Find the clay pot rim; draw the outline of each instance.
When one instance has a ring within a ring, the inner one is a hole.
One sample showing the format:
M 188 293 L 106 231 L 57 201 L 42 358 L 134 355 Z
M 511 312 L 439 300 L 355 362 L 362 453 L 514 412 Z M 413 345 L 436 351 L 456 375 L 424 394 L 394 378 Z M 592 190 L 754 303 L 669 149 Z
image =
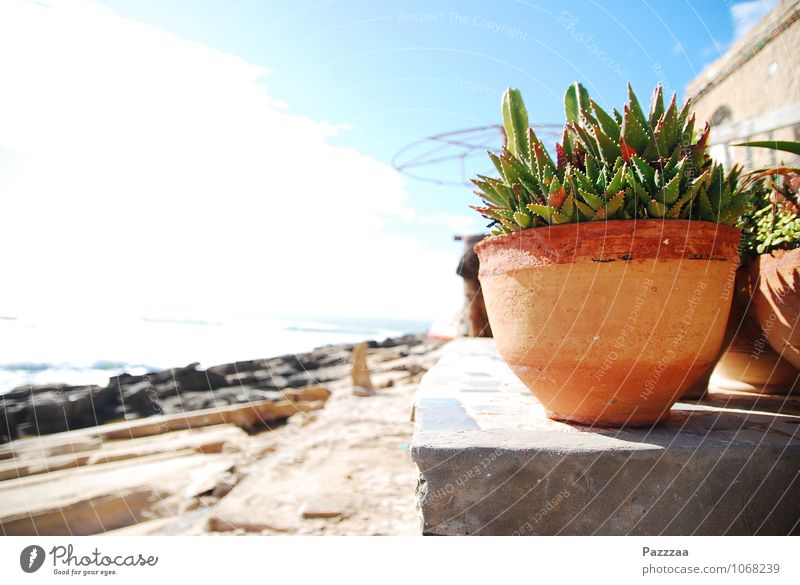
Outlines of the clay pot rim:
M 532 258 L 545 259 L 548 263 L 565 264 L 586 261 L 605 263 L 620 260 L 627 261 L 645 259 L 677 259 L 731 262 L 740 260 L 738 248 L 741 230 L 731 225 L 699 220 L 673 219 L 650 219 L 580 222 L 526 229 L 510 234 L 487 237 L 474 246 L 483 267 L 488 261 L 492 261 L 504 252 L 521 251 Z
M 788 257 L 800 255 L 800 247 L 790 249 L 776 249 L 760 254 L 755 255 L 753 258 L 753 262 L 767 258 L 777 262 L 784 261 Z M 792 260 L 796 260 L 793 257 Z

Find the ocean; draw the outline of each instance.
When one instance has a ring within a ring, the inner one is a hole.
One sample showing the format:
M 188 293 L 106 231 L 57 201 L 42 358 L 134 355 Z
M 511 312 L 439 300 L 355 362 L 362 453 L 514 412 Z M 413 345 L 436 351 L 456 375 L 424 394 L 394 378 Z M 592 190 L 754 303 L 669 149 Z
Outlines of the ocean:
M 148 318 L 91 320 L 76 316 L 66 316 L 56 319 L 39 320 L 28 318 L 0 317 L 0 395 L 19 385 L 53 383 L 105 385 L 109 377 L 124 372 L 136 374 L 199 362 L 203 368 L 217 364 L 308 351 L 321 345 L 358 342 L 426 331 L 429 323 L 418 321 L 313 317 L 281 317 L 214 320 L 210 321 Z

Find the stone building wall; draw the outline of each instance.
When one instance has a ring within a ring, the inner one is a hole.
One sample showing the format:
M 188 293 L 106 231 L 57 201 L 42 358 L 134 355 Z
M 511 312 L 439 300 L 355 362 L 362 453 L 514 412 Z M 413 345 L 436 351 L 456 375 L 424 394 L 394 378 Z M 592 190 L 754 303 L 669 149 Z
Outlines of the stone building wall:
M 687 86 L 687 97 L 691 98 L 700 124 L 707 121 L 713 125 L 709 143 L 713 144 L 712 155 L 726 163 L 739 163 L 751 168 L 779 162 L 798 163 L 796 157 L 779 155 L 765 149 L 733 147 L 728 145 L 747 138 L 753 140 L 800 140 L 800 0 L 782 0 L 763 20 L 732 46 L 728 52 L 709 66 Z M 772 130 L 765 130 L 764 126 L 772 126 Z M 753 127 L 762 130 L 753 133 Z

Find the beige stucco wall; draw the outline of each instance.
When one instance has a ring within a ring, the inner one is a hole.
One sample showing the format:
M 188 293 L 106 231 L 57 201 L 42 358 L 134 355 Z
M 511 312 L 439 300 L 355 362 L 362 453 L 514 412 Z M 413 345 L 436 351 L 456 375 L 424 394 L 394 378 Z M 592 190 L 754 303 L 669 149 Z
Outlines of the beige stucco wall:
M 747 61 L 703 95 L 693 98 L 693 108 L 700 122 L 711 121 L 714 114 L 720 107 L 727 106 L 732 116 L 725 122 L 737 122 L 795 104 L 800 104 L 800 20 L 797 20 Z M 736 43 L 729 52 L 704 70 L 687 88 L 687 96 L 692 98 L 719 71 L 735 58 L 752 40 L 756 39 L 798 5 L 797 0 L 784 0 L 751 31 Z M 740 163 L 750 167 L 780 162 L 772 152 L 761 149 L 727 148 L 727 161 Z M 773 132 L 751 136 L 750 139 L 800 140 L 800 124 L 792 124 L 778 129 Z M 778 155 L 778 159 L 788 162 L 796 161 L 790 154 L 785 157 Z M 710 143 L 715 142 L 713 128 Z

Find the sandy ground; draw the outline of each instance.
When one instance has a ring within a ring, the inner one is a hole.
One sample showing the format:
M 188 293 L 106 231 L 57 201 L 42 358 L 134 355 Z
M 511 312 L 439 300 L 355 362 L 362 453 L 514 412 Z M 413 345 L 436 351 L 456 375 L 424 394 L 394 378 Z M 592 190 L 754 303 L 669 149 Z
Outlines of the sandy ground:
M 417 535 L 421 532 L 414 497 L 418 473 L 409 453 L 412 429 L 411 415 L 416 384 L 403 384 L 377 391 L 372 397 L 355 397 L 345 385 L 335 389 L 324 409 L 307 415 L 297 414 L 286 425 L 248 438 L 245 448 L 248 455 L 238 464 L 238 472 L 243 479 L 222 499 L 180 514 L 141 523 L 106 533 L 132 535 L 162 534 L 217 535 L 253 534 L 340 535 Z
M 285 427 L 252 438 L 253 447 L 266 455 L 243 470 L 248 476 L 216 505 L 203 530 L 231 530 L 238 532 L 309 534 L 419 534 L 419 522 L 413 498 L 418 474 L 409 453 L 412 429 L 411 414 L 416 384 L 406 384 L 379 390 L 371 397 L 355 397 L 345 386 L 336 389 L 324 409 L 308 415 L 295 415 Z
M 350 374 L 324 385 L 331 391 L 327 402 L 316 402 L 318 410 L 302 412 L 299 407 L 286 423 L 250 436 L 233 423 L 119 440 L 101 440 L 95 435 L 109 432 L 113 424 L 14 442 L 0 463 L 0 532 L 8 534 L 88 534 L 167 535 L 182 534 L 415 535 L 421 533 L 414 495 L 419 474 L 410 457 L 413 403 L 419 378 L 438 360 L 441 348 L 430 343 L 407 350 L 376 349 L 369 358 L 373 384 L 378 388 L 371 396 L 354 396 Z M 140 422 L 150 431 L 152 418 Z M 318 391 L 319 386 L 297 392 Z

